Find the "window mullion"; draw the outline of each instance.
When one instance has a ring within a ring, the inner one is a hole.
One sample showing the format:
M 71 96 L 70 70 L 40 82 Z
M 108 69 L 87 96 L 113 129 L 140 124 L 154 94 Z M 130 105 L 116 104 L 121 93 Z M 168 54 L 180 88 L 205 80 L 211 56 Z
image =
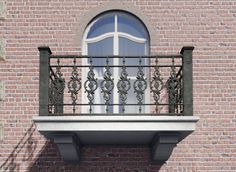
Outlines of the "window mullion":
M 113 49 L 114 47 L 113 51 L 114 55 L 119 55 L 119 44 L 118 29 L 118 22 L 117 15 L 115 15 L 115 24 L 114 22 L 115 26 L 114 36 L 114 40 L 113 47 L 114 45 Z
M 114 40 L 113 44 L 114 48 L 113 51 L 113 55 L 119 55 L 119 45 L 118 28 L 118 18 L 116 14 L 115 16 L 115 23 Z M 113 103 L 118 104 L 119 102 L 119 96 L 117 96 L 118 92 L 118 90 L 116 86 L 114 87 L 113 98 Z M 114 80 L 115 85 L 118 81 L 119 77 L 118 78 L 119 74 L 119 68 L 117 67 L 115 67 L 113 68 Z M 113 106 L 113 113 L 119 113 L 119 107 L 117 106 Z M 119 60 L 118 58 L 114 58 L 113 61 L 113 65 L 119 65 Z

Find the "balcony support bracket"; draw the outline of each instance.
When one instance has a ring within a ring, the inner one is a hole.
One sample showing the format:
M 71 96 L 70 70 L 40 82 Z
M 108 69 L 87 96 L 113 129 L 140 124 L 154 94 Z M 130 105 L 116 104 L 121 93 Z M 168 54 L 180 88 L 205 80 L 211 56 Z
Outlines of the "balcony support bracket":
M 62 133 L 64 134 L 53 134 L 52 138 L 53 136 L 54 143 L 56 143 L 60 153 L 63 158 L 64 161 L 71 163 L 78 163 L 80 159 L 80 150 L 81 148 L 78 137 L 74 134 L 68 133 L 69 134 Z
M 173 150 L 176 145 L 179 141 L 179 133 L 175 132 L 171 133 L 167 132 L 159 132 L 155 138 L 154 137 L 153 143 L 151 149 L 151 154 L 153 162 L 155 162 L 159 164 L 162 164 L 166 162 L 169 158 L 170 157 Z

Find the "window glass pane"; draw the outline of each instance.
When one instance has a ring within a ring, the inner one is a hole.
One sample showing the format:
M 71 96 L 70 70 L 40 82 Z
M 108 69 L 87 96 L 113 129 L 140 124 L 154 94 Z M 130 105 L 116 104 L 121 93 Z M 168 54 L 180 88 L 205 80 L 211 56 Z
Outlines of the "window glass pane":
M 144 56 L 145 54 L 145 44 L 137 43 L 125 38 L 120 37 L 119 40 L 119 55 L 122 56 Z M 139 64 L 139 58 L 126 58 L 125 60 L 125 64 L 127 65 L 138 66 Z M 137 67 L 128 67 L 127 70 L 129 76 L 136 76 L 137 72 Z M 146 61 L 148 59 L 142 59 L 141 63 L 142 65 L 147 64 Z M 120 65 L 124 64 L 123 63 L 123 61 L 122 57 L 119 61 Z
M 87 38 L 91 38 L 102 35 L 103 34 L 109 32 L 114 32 L 114 15 L 108 15 L 110 16 L 106 16 L 102 17 L 96 21 L 90 29 L 89 34 L 88 32 Z
M 107 38 L 103 40 L 95 43 L 89 43 L 88 46 L 88 56 L 109 56 L 113 55 L 113 38 Z M 106 58 L 93 58 L 92 61 L 93 61 L 93 65 L 102 66 L 106 65 Z M 95 76 L 100 77 L 102 77 L 104 72 L 105 72 L 105 68 L 103 67 L 95 67 L 94 70 Z M 109 65 L 112 65 L 113 63 L 113 59 L 111 58 L 109 58 Z M 91 59 L 88 59 L 88 65 L 90 60 Z M 111 69 L 111 73 L 113 73 L 112 71 L 112 67 Z
M 130 40 L 126 38 L 120 37 L 119 38 L 119 55 L 124 56 L 144 56 L 146 54 L 145 51 L 146 44 L 144 43 L 138 43 Z
M 118 31 L 121 32 L 127 33 L 133 36 L 137 36 L 136 37 L 148 39 L 147 31 L 143 24 L 137 19 L 126 14 L 124 14 L 120 13 L 119 15 L 118 13 Z
M 88 55 L 91 56 L 104 56 L 113 55 L 113 37 L 110 37 L 94 43 L 88 43 Z

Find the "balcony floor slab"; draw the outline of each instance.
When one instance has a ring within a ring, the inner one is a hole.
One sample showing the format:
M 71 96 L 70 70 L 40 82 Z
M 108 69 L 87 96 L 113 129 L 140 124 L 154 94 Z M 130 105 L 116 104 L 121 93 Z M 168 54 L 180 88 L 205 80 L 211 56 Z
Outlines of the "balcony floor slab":
M 82 144 L 150 144 L 155 135 L 160 132 L 176 132 L 180 133 L 179 141 L 181 140 L 189 134 L 195 130 L 195 125 L 198 120 L 198 117 L 192 116 L 111 116 L 113 115 L 96 116 L 90 115 L 92 116 L 38 116 L 33 119 L 37 125 L 38 131 L 48 138 L 52 138 L 53 135 L 59 133 L 72 133 L 76 134 L 79 138 Z

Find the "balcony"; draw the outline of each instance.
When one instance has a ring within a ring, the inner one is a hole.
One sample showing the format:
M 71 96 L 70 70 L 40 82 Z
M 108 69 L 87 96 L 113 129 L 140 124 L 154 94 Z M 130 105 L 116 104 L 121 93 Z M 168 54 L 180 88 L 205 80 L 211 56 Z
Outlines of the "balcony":
M 159 163 L 163 163 L 169 158 L 174 147 L 183 139 L 195 130 L 195 125 L 199 118 L 193 116 L 192 73 L 192 55 L 193 47 L 183 47 L 180 54 L 172 55 L 140 56 L 139 57 L 133 56 L 122 57 L 118 56 L 100 57 L 61 55 L 52 55 L 51 51 L 49 47 L 39 47 L 40 56 L 39 111 L 39 116 L 34 118 L 38 131 L 47 138 L 52 140 L 56 143 L 61 154 L 64 160 L 68 162 L 78 162 L 80 159 L 79 153 L 82 146 L 88 144 L 102 144 L 106 145 L 111 144 L 115 145 L 128 144 L 141 144 L 150 146 L 152 160 Z

